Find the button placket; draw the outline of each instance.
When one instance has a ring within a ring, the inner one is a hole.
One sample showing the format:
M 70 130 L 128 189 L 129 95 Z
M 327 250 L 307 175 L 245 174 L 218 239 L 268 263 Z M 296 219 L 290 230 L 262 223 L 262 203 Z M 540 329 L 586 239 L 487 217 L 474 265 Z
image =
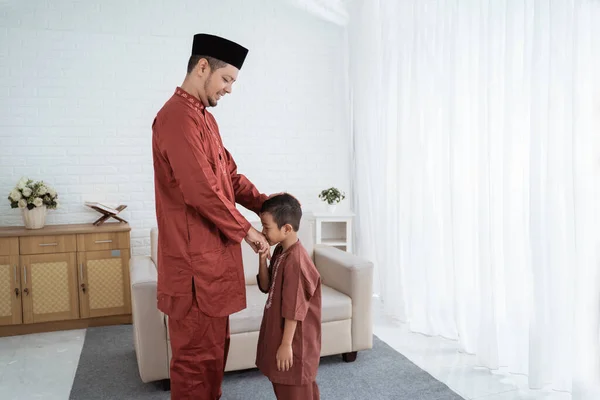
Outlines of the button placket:
M 211 135 L 213 140 L 217 147 L 219 159 L 218 162 L 223 175 L 227 175 L 227 171 L 223 149 L 220 142 L 218 137 L 213 131 L 208 122 L 199 101 L 192 96 L 188 95 L 184 90 L 177 89 L 176 93 L 183 98 L 187 100 L 189 104 L 194 110 L 200 114 L 203 119 L 206 126 Z
M 213 139 L 217 146 L 219 159 L 219 163 L 221 170 L 225 176 L 227 173 L 224 157 L 225 158 L 224 154 L 223 149 L 217 136 L 213 131 L 210 126 L 207 120 L 205 115 L 203 115 L 204 119 L 204 121 L 207 127 L 213 138 Z
M 277 275 L 279 268 L 279 266 L 283 257 L 283 254 L 278 257 L 278 258 L 275 263 L 271 283 L 269 290 L 268 298 L 265 306 L 265 310 L 271 308 L 273 299 L 275 283 L 276 281 Z

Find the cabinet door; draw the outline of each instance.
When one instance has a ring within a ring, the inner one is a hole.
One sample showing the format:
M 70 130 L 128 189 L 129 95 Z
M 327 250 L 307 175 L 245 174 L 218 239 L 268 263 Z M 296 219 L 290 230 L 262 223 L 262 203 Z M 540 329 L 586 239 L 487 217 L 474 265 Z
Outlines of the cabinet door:
M 20 268 L 18 264 L 18 256 L 0 256 L 0 325 L 10 325 L 22 323 L 22 312 L 20 276 Z
M 116 250 L 92 251 L 78 253 L 79 275 L 79 287 L 80 309 L 82 318 L 116 315 L 125 315 L 131 313 L 131 305 L 129 279 L 129 265 L 130 253 L 128 249 Z
M 21 279 L 23 291 L 23 318 L 25 323 L 33 323 L 77 319 L 79 315 L 76 264 L 76 253 L 62 253 L 58 254 L 44 254 L 24 256 L 21 257 L 22 274 Z

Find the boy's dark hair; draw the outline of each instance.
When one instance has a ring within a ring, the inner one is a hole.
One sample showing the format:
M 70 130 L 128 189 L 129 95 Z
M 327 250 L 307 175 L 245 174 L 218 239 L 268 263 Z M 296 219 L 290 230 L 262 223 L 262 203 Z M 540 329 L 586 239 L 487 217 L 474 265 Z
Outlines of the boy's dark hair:
M 295 232 L 299 231 L 300 221 L 302 216 L 302 212 L 300 204 L 296 198 L 288 194 L 280 194 L 272 197 L 264 202 L 261 209 L 261 213 L 267 212 L 271 214 L 279 229 L 286 224 L 290 224 Z

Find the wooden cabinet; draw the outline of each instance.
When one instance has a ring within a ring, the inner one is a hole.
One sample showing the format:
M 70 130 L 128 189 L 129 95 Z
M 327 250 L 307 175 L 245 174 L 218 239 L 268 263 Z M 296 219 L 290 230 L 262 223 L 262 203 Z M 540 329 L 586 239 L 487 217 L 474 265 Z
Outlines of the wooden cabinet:
M 69 235 L 50 235 L 26 237 L 20 237 L 19 239 L 20 255 L 41 254 L 50 254 L 76 252 L 77 248 L 76 235 L 71 234 Z
M 80 311 L 83 318 L 127 314 L 131 313 L 129 277 L 129 264 L 130 254 L 129 250 L 114 249 L 98 251 L 82 252 L 78 254 L 79 270 L 79 284 Z
M 79 315 L 76 268 L 76 253 L 41 254 L 21 256 L 21 276 L 23 323 L 31 323 L 77 319 Z
M 7 325 L 20 324 L 22 320 L 21 283 L 18 250 L 18 239 L 14 238 L 0 238 L 0 325 Z
M 0 336 L 56 330 L 71 329 L 116 323 L 126 323 L 131 321 L 131 306 L 129 281 L 130 227 L 126 224 L 107 223 L 97 227 L 91 225 L 56 225 L 37 230 L 28 230 L 20 228 L 0 228 Z

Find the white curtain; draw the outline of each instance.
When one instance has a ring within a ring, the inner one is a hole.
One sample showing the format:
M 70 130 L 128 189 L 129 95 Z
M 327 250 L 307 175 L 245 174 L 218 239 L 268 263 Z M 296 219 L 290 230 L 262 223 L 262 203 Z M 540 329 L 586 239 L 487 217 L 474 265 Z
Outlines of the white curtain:
M 351 3 L 348 31 L 355 166 L 354 199 L 357 215 L 357 253 L 375 261 L 378 286 L 387 313 L 409 323 L 412 331 L 459 340 L 464 351 L 476 354 L 480 365 L 493 369 L 506 367 L 510 372 L 528 374 L 530 387 L 572 391 L 574 399 L 600 398 L 600 393 L 592 394 L 600 380 L 599 318 L 600 314 L 597 211 L 598 161 L 600 58 L 600 15 L 598 2 L 581 0 L 483 0 L 479 1 L 437 0 L 356 0 Z

